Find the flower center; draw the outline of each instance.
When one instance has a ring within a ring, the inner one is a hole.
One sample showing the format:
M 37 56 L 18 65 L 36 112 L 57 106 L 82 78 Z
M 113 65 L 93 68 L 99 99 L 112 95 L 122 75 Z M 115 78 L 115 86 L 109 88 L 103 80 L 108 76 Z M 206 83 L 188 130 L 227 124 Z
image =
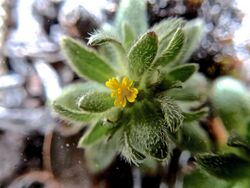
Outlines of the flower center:
M 129 78 L 125 76 L 122 80 L 121 84 L 116 78 L 113 77 L 106 82 L 106 86 L 110 88 L 112 90 L 111 97 L 116 98 L 114 102 L 115 107 L 116 106 L 125 107 L 127 103 L 127 101 L 132 103 L 133 102 L 134 102 L 137 96 L 138 92 L 138 90 L 132 86 L 133 82 L 132 80 L 129 80 Z

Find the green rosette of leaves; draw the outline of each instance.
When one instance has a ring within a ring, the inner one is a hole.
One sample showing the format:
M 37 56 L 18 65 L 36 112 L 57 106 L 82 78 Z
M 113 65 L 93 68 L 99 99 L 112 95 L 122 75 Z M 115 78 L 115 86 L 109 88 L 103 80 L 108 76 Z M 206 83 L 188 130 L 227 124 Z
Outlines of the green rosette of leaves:
M 198 111 L 190 111 L 190 107 L 201 103 L 206 95 L 203 89 L 206 84 L 197 72 L 198 66 L 194 64 L 184 64 L 189 58 L 198 45 L 202 36 L 203 21 L 197 19 L 188 22 L 182 19 L 170 18 L 159 23 L 148 29 L 146 11 L 146 1 L 122 0 L 114 22 L 110 31 L 100 30 L 93 33 L 90 37 L 87 45 L 70 38 L 64 38 L 61 42 L 61 49 L 69 65 L 77 75 L 85 80 L 81 83 L 72 84 L 65 88 L 62 93 L 53 103 L 53 109 L 61 118 L 88 126 L 87 130 L 80 140 L 78 146 L 85 149 L 86 158 L 91 169 L 95 172 L 102 170 L 108 166 L 118 153 L 128 161 L 138 165 L 146 159 L 153 159 L 159 161 L 165 161 L 169 159 L 173 147 L 177 146 L 184 149 L 192 149 L 193 153 L 209 151 L 209 138 L 196 122 L 206 115 L 208 109 L 202 109 Z M 199 141 L 199 147 L 191 147 Z M 193 138 L 185 141 L 184 136 Z

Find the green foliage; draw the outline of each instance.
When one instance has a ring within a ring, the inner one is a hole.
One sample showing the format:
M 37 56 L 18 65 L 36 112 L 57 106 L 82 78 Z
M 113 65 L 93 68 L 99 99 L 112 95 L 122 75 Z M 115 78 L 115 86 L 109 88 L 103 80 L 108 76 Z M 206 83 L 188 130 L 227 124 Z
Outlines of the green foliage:
M 191 174 L 184 177 L 183 186 L 185 188 L 193 188 L 197 187 L 202 188 L 212 188 L 210 187 L 217 188 L 231 188 L 231 183 L 229 183 L 224 180 L 219 179 L 208 174 L 201 170 L 196 170 L 195 172 Z
M 170 97 L 175 100 L 182 101 L 203 101 L 207 96 L 207 82 L 204 76 L 200 74 L 197 73 L 195 74 L 183 84 L 182 83 L 182 88 L 174 88 L 166 91 L 166 95 Z M 165 87 L 164 88 L 165 90 Z
M 230 153 L 226 154 L 220 154 L 222 155 L 216 154 L 204 154 L 196 156 L 196 161 L 199 166 L 207 172 L 213 175 L 226 180 L 235 180 L 240 179 L 245 177 L 249 177 L 250 173 L 249 166 L 250 168 L 250 162 L 234 154 Z
M 137 81 L 140 79 L 144 72 L 148 70 L 152 63 L 157 52 L 158 46 L 158 42 L 157 35 L 153 32 L 149 32 L 145 34 L 132 46 L 132 47 L 129 53 L 128 52 L 129 64 L 129 71 L 131 78 Z
M 186 64 L 184 65 L 180 65 L 173 68 L 169 70 L 169 72 L 162 74 L 161 78 L 160 87 L 163 89 L 161 90 L 165 90 L 169 88 L 174 84 L 177 82 L 184 82 L 186 81 L 197 71 L 198 67 L 196 64 Z
M 169 141 L 167 130 L 164 125 L 165 123 L 164 119 L 156 112 L 153 105 L 149 103 L 143 103 L 137 105 L 134 109 L 134 116 L 132 116 L 130 129 L 128 135 L 128 139 L 131 144 L 134 148 L 136 150 L 145 155 L 148 155 L 156 159 L 161 160 L 168 158 L 170 153 L 169 149 L 170 145 L 170 139 Z
M 71 68 L 81 77 L 96 81 L 100 83 L 103 83 L 111 77 L 115 75 L 114 71 L 102 58 L 98 56 L 96 52 L 74 40 L 69 38 L 64 38 L 61 43 L 61 46 Z
M 207 110 L 193 111 L 188 108 L 183 111 L 180 103 L 186 100 L 195 101 L 200 104 L 206 94 L 206 82 L 197 72 L 198 66 L 194 64 L 180 64 L 188 59 L 197 46 L 201 38 L 202 22 L 198 20 L 187 22 L 182 19 L 171 18 L 160 23 L 147 30 L 146 7 L 146 1 L 122 0 L 114 22 L 112 33 L 102 30 L 95 32 L 90 36 L 88 44 L 97 47 L 96 51 L 70 38 L 64 38 L 61 43 L 62 51 L 67 59 L 70 66 L 80 77 L 97 82 L 79 85 L 64 89 L 63 94 L 54 101 L 53 108 L 61 117 L 80 122 L 84 124 L 89 122 L 93 125 L 83 135 L 79 142 L 79 147 L 84 147 L 86 160 L 92 172 L 99 172 L 107 167 L 119 152 L 128 161 L 138 165 L 151 160 L 157 169 L 156 161 L 166 161 L 170 158 L 173 147 L 178 147 L 182 149 L 188 149 L 192 154 L 211 150 L 209 146 L 210 142 L 203 129 L 198 126 L 198 121 L 207 114 Z M 115 96 L 118 101 L 128 100 L 126 107 L 114 106 Z M 109 79 L 117 81 L 111 83 L 111 90 L 104 86 Z M 131 84 L 121 83 L 125 76 L 132 80 Z M 134 102 L 132 93 L 137 95 Z M 113 91 L 113 98 L 110 96 Z
M 88 166 L 92 173 L 98 173 L 102 171 L 108 167 L 112 162 L 117 154 L 118 149 L 119 145 L 119 141 L 118 139 L 113 137 L 113 139 L 108 140 L 99 142 L 85 149 L 85 156 L 87 163 Z
M 199 120 L 203 118 L 203 117 L 208 115 L 208 108 L 205 108 L 198 111 L 192 112 L 182 112 L 182 114 L 184 117 L 184 121 L 186 122 L 190 122 Z
M 173 36 L 168 43 L 167 47 L 159 54 L 158 55 L 156 62 L 155 61 L 154 66 L 160 66 L 158 65 L 164 66 L 174 61 L 178 56 L 182 49 L 184 42 L 184 31 L 183 33 L 182 29 L 178 28 L 174 34 Z
M 178 142 L 177 142 L 180 148 L 188 150 L 192 152 L 193 153 L 202 153 L 210 151 L 210 141 L 207 133 L 201 128 L 197 122 L 193 122 L 185 123 L 184 121 L 183 125 L 178 133 Z
M 168 129 L 172 132 L 174 132 L 178 131 L 178 130 L 182 124 L 183 118 L 181 110 L 177 104 L 172 100 L 170 98 L 163 96 L 165 97 L 160 97 L 156 100 L 160 103 L 160 107 L 163 113 L 165 120 L 166 125 Z
M 111 133 L 111 128 L 102 124 L 104 123 L 101 121 L 99 121 L 94 125 L 83 135 L 78 144 L 78 147 L 82 147 L 83 148 L 91 145 L 95 143 L 106 136 L 110 131 Z
M 136 36 L 138 36 L 143 33 L 146 32 L 148 26 L 147 22 L 146 7 L 146 1 L 144 0 L 137 1 L 133 0 L 122 0 L 119 7 L 118 12 L 117 12 L 114 25 L 117 32 L 118 33 L 122 33 L 122 29 L 123 25 L 125 22 L 129 24 L 131 28 L 133 28 L 136 34 Z
M 79 109 L 81 109 L 86 112 L 91 112 L 96 113 L 103 112 L 113 107 L 114 101 L 110 96 L 110 93 L 106 92 L 90 92 L 81 96 L 81 97 L 79 100 L 78 105 Z
M 196 19 L 186 23 L 184 27 L 182 28 L 184 33 L 185 39 L 182 50 L 178 56 L 175 60 L 176 63 L 183 63 L 187 61 L 195 50 L 197 49 L 202 38 L 203 34 L 204 23 L 200 19 Z
M 242 149 L 248 153 L 249 155 L 250 153 L 250 140 L 247 138 L 241 136 L 236 133 L 232 133 L 229 137 L 227 143 L 230 146 Z
M 77 102 L 81 95 L 87 92 L 94 90 L 102 90 L 102 87 L 94 83 L 88 82 L 87 83 L 83 83 L 73 84 L 65 88 L 62 94 L 55 100 L 54 101 L 52 105 L 54 110 L 63 118 L 68 120 L 80 122 L 88 122 L 92 120 L 96 117 L 94 114 L 90 114 L 82 111 L 78 108 L 77 103 Z

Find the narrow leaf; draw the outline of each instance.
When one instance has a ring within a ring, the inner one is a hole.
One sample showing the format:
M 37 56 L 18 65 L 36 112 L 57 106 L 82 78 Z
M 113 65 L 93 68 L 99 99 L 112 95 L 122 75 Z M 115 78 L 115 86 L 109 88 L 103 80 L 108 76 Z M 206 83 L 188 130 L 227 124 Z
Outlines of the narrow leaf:
M 78 106 L 80 109 L 86 112 L 91 112 L 96 113 L 103 112 L 113 107 L 114 105 L 114 100 L 115 99 L 111 98 L 110 93 L 106 92 L 90 92 L 85 94 L 79 99 Z
M 94 46 L 99 45 L 101 45 L 105 43 L 113 43 L 117 45 L 121 45 L 121 43 L 117 37 L 108 32 L 102 31 L 96 31 L 95 33 L 91 34 L 91 36 L 89 38 L 88 45 Z
M 176 59 L 180 53 L 182 49 L 184 42 L 184 31 L 183 33 L 182 29 L 178 28 L 169 42 L 167 47 L 161 53 L 161 54 L 156 55 L 158 56 L 154 64 L 155 67 L 160 66 L 158 65 L 164 66 L 170 63 Z
M 199 166 L 206 171 L 211 174 L 217 177 L 228 180 L 236 180 L 241 178 L 248 177 L 250 174 L 249 166 L 250 168 L 250 162 L 234 154 L 230 153 L 231 154 L 225 154 L 221 155 L 215 154 L 204 154 L 196 156 L 196 161 Z
M 190 78 L 198 69 L 198 65 L 196 64 L 184 64 L 186 65 L 181 65 L 174 68 L 168 73 L 167 74 L 165 78 L 166 79 L 172 81 L 179 81 L 184 82 Z
M 167 18 L 169 19 L 165 19 L 158 23 L 153 26 L 150 30 L 154 31 L 158 35 L 160 43 L 166 38 L 168 37 L 175 32 L 177 28 L 182 28 L 186 22 L 181 18 Z
M 184 65 L 180 65 L 174 68 L 167 73 L 164 73 L 165 71 L 162 73 L 160 87 L 166 89 L 170 88 L 171 86 L 177 82 L 184 82 L 188 80 L 198 69 L 198 65 L 196 64 L 186 64 Z
M 104 126 L 102 121 L 99 121 L 89 129 L 81 138 L 78 144 L 78 147 L 84 148 L 93 144 L 102 139 L 106 135 L 108 134 L 111 129 L 110 127 Z
M 184 35 L 185 37 L 185 41 L 182 50 L 179 55 L 175 60 L 176 63 L 183 63 L 187 61 L 198 47 L 203 36 L 204 23 L 203 22 L 201 19 L 194 19 L 196 20 L 189 21 L 183 28 Z
M 208 108 L 204 108 L 204 109 L 198 111 L 192 112 L 182 112 L 183 116 L 184 116 L 184 120 L 185 122 L 198 121 L 202 118 L 206 116 L 207 114 L 208 116 Z
M 96 81 L 100 83 L 103 83 L 110 78 L 115 75 L 115 73 L 113 69 L 102 59 L 95 52 L 89 48 L 72 39 L 68 38 L 64 38 L 61 43 L 61 46 L 63 51 L 65 55 L 68 60 L 68 62 L 72 69 L 81 77 Z
M 207 98 L 207 93 L 208 95 L 207 88 L 207 82 L 206 78 L 202 75 L 198 73 L 195 73 L 193 76 L 184 83 L 183 82 L 182 88 L 178 88 L 169 89 L 169 88 L 169 85 L 162 85 L 162 87 L 162 89 L 168 89 L 170 90 L 166 90 L 164 93 L 164 95 L 166 95 L 175 100 L 186 101 L 190 101 L 199 100 L 201 101 Z M 163 86 L 167 86 L 165 87 L 163 87 Z
M 163 96 L 165 97 L 158 97 L 157 101 L 160 103 L 160 106 L 164 116 L 167 127 L 171 132 L 175 132 L 179 129 L 182 124 L 184 118 L 181 111 L 180 107 L 172 100 L 170 98 Z
M 156 55 L 158 46 L 158 40 L 156 34 L 153 32 L 149 32 L 145 34 L 134 44 L 134 45 L 131 49 L 128 55 L 129 61 L 129 71 L 130 75 L 133 80 L 139 80 L 145 71 L 147 71 L 151 65 Z
M 63 89 L 63 91 L 61 95 L 54 101 L 52 105 L 54 110 L 63 118 L 73 121 L 88 122 L 95 118 L 97 116 L 92 114 L 91 114 L 80 111 L 80 110 L 77 105 L 78 98 L 85 93 L 90 91 L 97 90 L 102 90 L 102 88 L 97 84 L 89 82 L 85 83 L 79 84 L 73 84 Z
M 140 1 L 134 0 L 123 0 L 121 1 L 120 2 L 119 8 L 118 10 L 115 19 L 115 26 L 118 34 L 122 33 L 122 26 L 124 22 L 130 23 L 131 27 L 135 29 L 136 35 L 136 37 L 143 33 L 147 30 L 148 26 L 147 24 L 146 5 L 146 1 L 144 0 L 138 0 Z

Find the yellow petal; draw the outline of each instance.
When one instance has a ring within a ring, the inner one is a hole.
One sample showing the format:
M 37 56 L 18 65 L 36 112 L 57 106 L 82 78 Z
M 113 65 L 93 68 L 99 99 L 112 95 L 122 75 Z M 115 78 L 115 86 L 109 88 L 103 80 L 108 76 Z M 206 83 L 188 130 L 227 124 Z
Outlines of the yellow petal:
M 105 84 L 105 85 L 111 89 L 115 90 L 119 88 L 119 83 L 117 79 L 113 77 L 113 78 L 108 80 Z
M 129 90 L 129 92 L 130 90 L 129 95 L 126 96 L 127 100 L 130 102 L 134 102 L 137 96 L 138 92 L 139 91 L 135 88 L 133 88 Z

